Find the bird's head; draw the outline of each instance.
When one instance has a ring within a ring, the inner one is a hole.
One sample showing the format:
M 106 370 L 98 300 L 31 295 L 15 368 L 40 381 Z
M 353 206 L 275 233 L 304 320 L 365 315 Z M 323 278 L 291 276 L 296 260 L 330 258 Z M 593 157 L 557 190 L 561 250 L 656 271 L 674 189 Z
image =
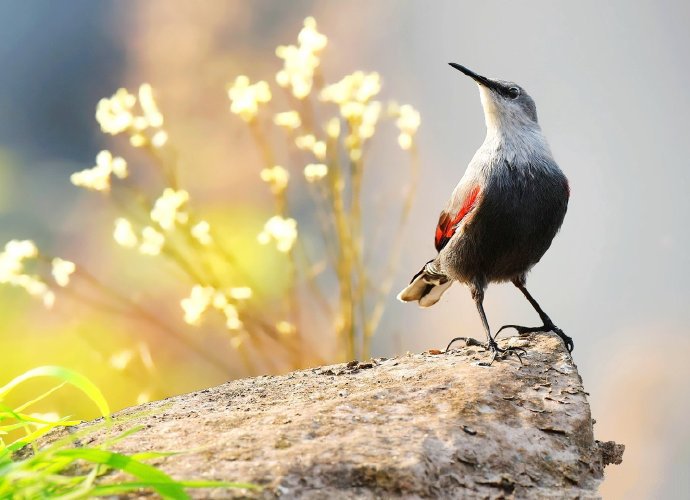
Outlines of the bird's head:
M 454 63 L 448 63 L 454 68 L 475 80 L 479 87 L 482 105 L 484 110 L 487 127 L 492 128 L 517 127 L 538 127 L 538 122 L 535 102 L 525 91 L 522 87 L 512 82 L 492 79 L 480 75 L 461 65 Z

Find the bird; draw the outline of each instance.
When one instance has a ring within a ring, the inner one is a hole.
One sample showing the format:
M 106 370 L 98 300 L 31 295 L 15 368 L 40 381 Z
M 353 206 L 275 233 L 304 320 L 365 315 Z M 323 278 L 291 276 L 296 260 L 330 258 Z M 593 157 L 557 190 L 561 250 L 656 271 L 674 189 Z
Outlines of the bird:
M 490 366 L 495 361 L 515 354 L 521 362 L 525 349 L 514 347 L 500 348 L 495 339 L 502 330 L 511 328 L 521 335 L 539 332 L 555 332 L 562 340 L 569 353 L 574 349 L 573 339 L 558 328 L 526 288 L 528 272 L 540 261 L 560 229 L 566 214 L 570 193 L 569 181 L 554 159 L 538 121 L 535 101 L 521 86 L 513 82 L 485 77 L 457 63 L 448 63 L 478 84 L 487 131 L 485 139 L 475 154 L 440 215 L 434 237 L 437 256 L 426 263 L 398 295 L 398 299 L 404 302 L 417 302 L 420 307 L 431 307 L 456 281 L 467 286 L 476 305 L 486 336 L 486 344 L 470 337 L 454 337 L 448 345 L 446 353 L 456 340 L 483 347 L 490 353 L 490 360 L 479 363 Z M 533 327 L 505 324 L 492 336 L 483 304 L 485 293 L 489 283 L 512 282 L 535 309 L 544 325 Z

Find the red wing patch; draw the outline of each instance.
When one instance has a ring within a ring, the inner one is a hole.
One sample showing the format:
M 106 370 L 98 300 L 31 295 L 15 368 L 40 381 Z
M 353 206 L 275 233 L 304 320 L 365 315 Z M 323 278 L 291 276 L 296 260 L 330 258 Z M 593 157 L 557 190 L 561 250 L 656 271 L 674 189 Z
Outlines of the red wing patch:
M 480 190 L 480 186 L 475 186 L 470 191 L 463 203 L 459 211 L 454 217 L 449 213 L 445 211 L 441 212 L 435 234 L 435 247 L 439 253 L 445 246 L 455 233 L 456 229 L 465 216 L 473 209 L 476 204 Z

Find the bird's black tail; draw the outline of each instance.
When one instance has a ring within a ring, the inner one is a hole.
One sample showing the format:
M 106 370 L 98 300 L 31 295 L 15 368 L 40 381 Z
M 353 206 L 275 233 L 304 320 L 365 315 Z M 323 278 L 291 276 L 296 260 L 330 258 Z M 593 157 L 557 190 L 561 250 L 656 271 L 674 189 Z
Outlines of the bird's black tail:
M 444 292 L 452 285 L 453 281 L 443 274 L 439 272 L 433 260 L 426 263 L 424 267 L 413 277 L 409 285 L 398 294 L 397 299 L 404 302 L 418 301 L 419 307 L 429 307 L 438 302 Z

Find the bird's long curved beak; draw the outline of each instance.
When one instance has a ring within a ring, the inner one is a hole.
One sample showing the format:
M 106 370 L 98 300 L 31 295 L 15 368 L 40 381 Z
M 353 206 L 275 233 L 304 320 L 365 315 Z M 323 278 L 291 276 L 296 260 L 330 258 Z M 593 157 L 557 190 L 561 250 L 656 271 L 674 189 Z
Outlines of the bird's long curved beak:
M 475 80 L 479 84 L 491 89 L 499 90 L 499 84 L 488 78 L 478 74 L 471 70 L 459 64 L 450 62 L 449 65 Z

